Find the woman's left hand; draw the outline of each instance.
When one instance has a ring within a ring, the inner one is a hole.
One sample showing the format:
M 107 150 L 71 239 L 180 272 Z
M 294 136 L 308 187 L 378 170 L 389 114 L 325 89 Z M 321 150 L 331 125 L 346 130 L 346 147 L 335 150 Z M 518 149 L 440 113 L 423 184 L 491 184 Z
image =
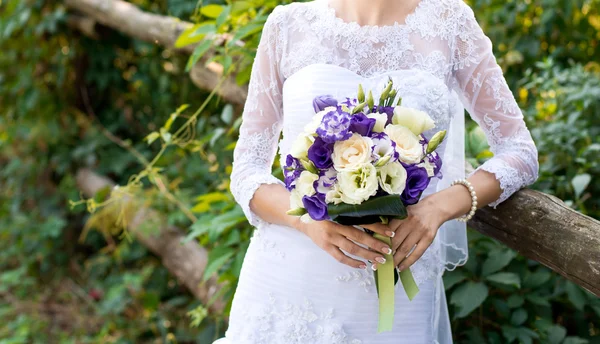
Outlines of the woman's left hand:
M 396 234 L 392 238 L 392 253 L 394 256 L 394 265 L 398 267 L 400 271 L 404 270 L 411 266 L 415 261 L 419 259 L 430 245 L 434 239 L 440 226 L 446 221 L 433 204 L 424 198 L 421 202 L 406 207 L 408 215 L 407 218 L 401 220 L 395 219 L 391 220 L 388 225 L 377 223 L 369 225 L 363 225 L 363 227 L 370 229 L 376 226 L 386 226 Z M 379 264 L 374 262 L 374 270 Z M 411 251 L 416 244 L 416 248 L 411 253 Z

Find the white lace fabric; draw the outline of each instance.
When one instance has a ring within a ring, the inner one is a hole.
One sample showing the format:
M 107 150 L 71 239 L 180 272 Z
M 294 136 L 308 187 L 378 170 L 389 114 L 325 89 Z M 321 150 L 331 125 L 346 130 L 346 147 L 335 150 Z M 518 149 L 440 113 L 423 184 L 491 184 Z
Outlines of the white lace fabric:
M 515 99 L 492 52 L 492 44 L 477 22 L 473 12 L 462 0 L 421 0 L 415 10 L 401 23 L 383 26 L 364 26 L 342 20 L 326 0 L 316 0 L 308 2 L 278 5 L 266 20 L 252 69 L 239 139 L 235 149 L 230 189 L 251 224 L 264 232 L 255 240 L 268 240 L 269 245 L 251 245 L 252 256 L 260 257 L 266 246 L 286 253 L 282 260 L 296 259 L 287 251 L 275 245 L 295 245 L 287 242 L 293 238 L 275 237 L 277 232 L 294 233 L 268 224 L 250 209 L 250 201 L 261 184 L 283 183 L 272 175 L 272 166 L 279 146 L 280 158 L 283 162 L 292 142 L 313 113 L 312 97 L 326 92 L 341 100 L 355 90 L 357 85 L 349 87 L 348 83 L 362 82 L 372 87 L 376 98 L 382 81 L 387 82 L 386 75 L 393 77 L 406 106 L 416 107 L 428 112 L 436 122 L 436 128 L 430 134 L 441 129 L 448 129 L 447 138 L 439 149 L 443 158 L 442 179 L 431 184 L 424 194 L 440 191 L 456 178 L 464 177 L 464 108 L 484 131 L 494 156 L 476 169 L 492 172 L 499 182 L 503 194 L 489 205 L 495 207 L 521 188 L 533 183 L 538 175 L 537 150 Z M 453 219 L 442 226 L 434 243 L 411 269 L 420 286 L 426 281 L 439 279 L 444 271 L 465 263 L 467 256 L 466 226 Z M 364 289 L 373 281 L 345 271 L 330 278 L 337 283 L 347 280 L 357 288 Z M 359 343 L 350 334 L 344 339 L 325 343 Z M 451 343 L 447 332 L 436 336 L 438 343 Z M 246 276 L 252 272 L 260 275 L 262 270 L 249 266 L 245 259 Z M 303 321 L 307 328 L 306 338 L 318 338 L 316 328 L 309 336 L 309 322 Z M 434 318 L 438 320 L 446 305 L 437 305 L 441 311 L 436 311 Z M 309 343 L 290 339 L 289 343 Z M 293 237 L 309 245 L 302 237 Z M 436 304 L 443 297 L 437 293 Z M 262 337 L 261 343 L 272 343 Z M 383 339 L 374 343 L 389 343 Z M 240 279 L 240 288 L 246 288 Z M 231 333 L 243 330 L 237 327 Z

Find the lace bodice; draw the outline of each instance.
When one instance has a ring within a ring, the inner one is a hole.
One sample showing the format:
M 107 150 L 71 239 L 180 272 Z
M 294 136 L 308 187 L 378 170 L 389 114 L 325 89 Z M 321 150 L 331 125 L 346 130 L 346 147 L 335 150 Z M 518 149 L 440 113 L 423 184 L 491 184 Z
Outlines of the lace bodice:
M 349 88 L 337 81 L 344 78 L 361 81 L 370 80 L 374 82 L 386 75 L 395 74 L 403 88 L 399 93 L 408 103 L 402 105 L 422 108 L 430 113 L 438 125 L 435 129 L 452 128 L 445 144 L 452 146 L 456 156 L 464 157 L 462 123 L 451 125 L 451 121 L 466 108 L 470 115 L 484 130 L 494 156 L 476 169 L 492 172 L 500 183 L 503 194 L 489 206 L 495 207 L 519 189 L 534 182 L 538 174 L 537 151 L 519 108 L 492 51 L 492 43 L 483 32 L 470 7 L 461 0 L 421 0 L 415 10 L 401 23 L 383 26 L 361 26 L 354 22 L 344 22 L 326 0 L 277 5 L 266 21 L 251 72 L 248 97 L 244 109 L 239 139 L 234 152 L 234 160 L 231 178 L 231 191 L 252 225 L 260 226 L 262 221 L 250 208 L 250 201 L 259 185 L 267 183 L 283 183 L 270 173 L 277 150 L 280 134 L 283 129 L 284 138 L 279 145 L 281 155 L 285 156 L 291 142 L 303 124 L 310 120 L 312 97 L 325 90 L 339 97 L 352 96 L 348 90 L 356 90 L 356 84 Z M 443 161 L 458 171 L 464 172 L 461 159 Z

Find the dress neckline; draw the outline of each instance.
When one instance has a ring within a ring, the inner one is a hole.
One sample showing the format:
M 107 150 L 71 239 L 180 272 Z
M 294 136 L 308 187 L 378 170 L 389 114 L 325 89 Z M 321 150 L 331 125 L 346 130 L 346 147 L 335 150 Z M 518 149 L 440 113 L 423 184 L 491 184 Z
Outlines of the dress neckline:
M 393 24 L 379 25 L 362 25 L 355 21 L 348 21 L 338 16 L 336 9 L 330 5 L 330 0 L 320 0 L 325 8 L 325 12 L 329 18 L 333 20 L 337 27 L 344 29 L 352 29 L 352 31 L 385 31 L 402 28 L 407 26 L 415 15 L 420 11 L 422 6 L 427 0 L 420 0 L 413 10 L 406 15 L 403 24 L 395 20 Z

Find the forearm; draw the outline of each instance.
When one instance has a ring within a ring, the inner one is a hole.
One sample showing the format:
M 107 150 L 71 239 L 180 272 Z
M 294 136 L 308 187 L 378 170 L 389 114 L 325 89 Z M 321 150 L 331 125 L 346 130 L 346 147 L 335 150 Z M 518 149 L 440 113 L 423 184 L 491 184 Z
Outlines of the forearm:
M 423 201 L 430 202 L 433 207 L 438 210 L 443 222 L 457 218 L 469 212 L 472 204 L 471 194 L 464 185 L 457 184 L 426 197 Z M 477 198 L 477 208 L 481 208 L 496 200 L 501 195 L 502 191 L 500 184 L 494 174 L 483 170 L 479 170 L 472 175 L 467 179 L 472 185 L 475 191 Z
M 250 207 L 252 211 L 262 219 L 271 223 L 287 226 L 303 231 L 303 227 L 299 217 L 290 215 L 286 213 L 290 208 L 290 194 L 283 185 L 277 184 L 262 184 L 256 191 L 250 202 Z

